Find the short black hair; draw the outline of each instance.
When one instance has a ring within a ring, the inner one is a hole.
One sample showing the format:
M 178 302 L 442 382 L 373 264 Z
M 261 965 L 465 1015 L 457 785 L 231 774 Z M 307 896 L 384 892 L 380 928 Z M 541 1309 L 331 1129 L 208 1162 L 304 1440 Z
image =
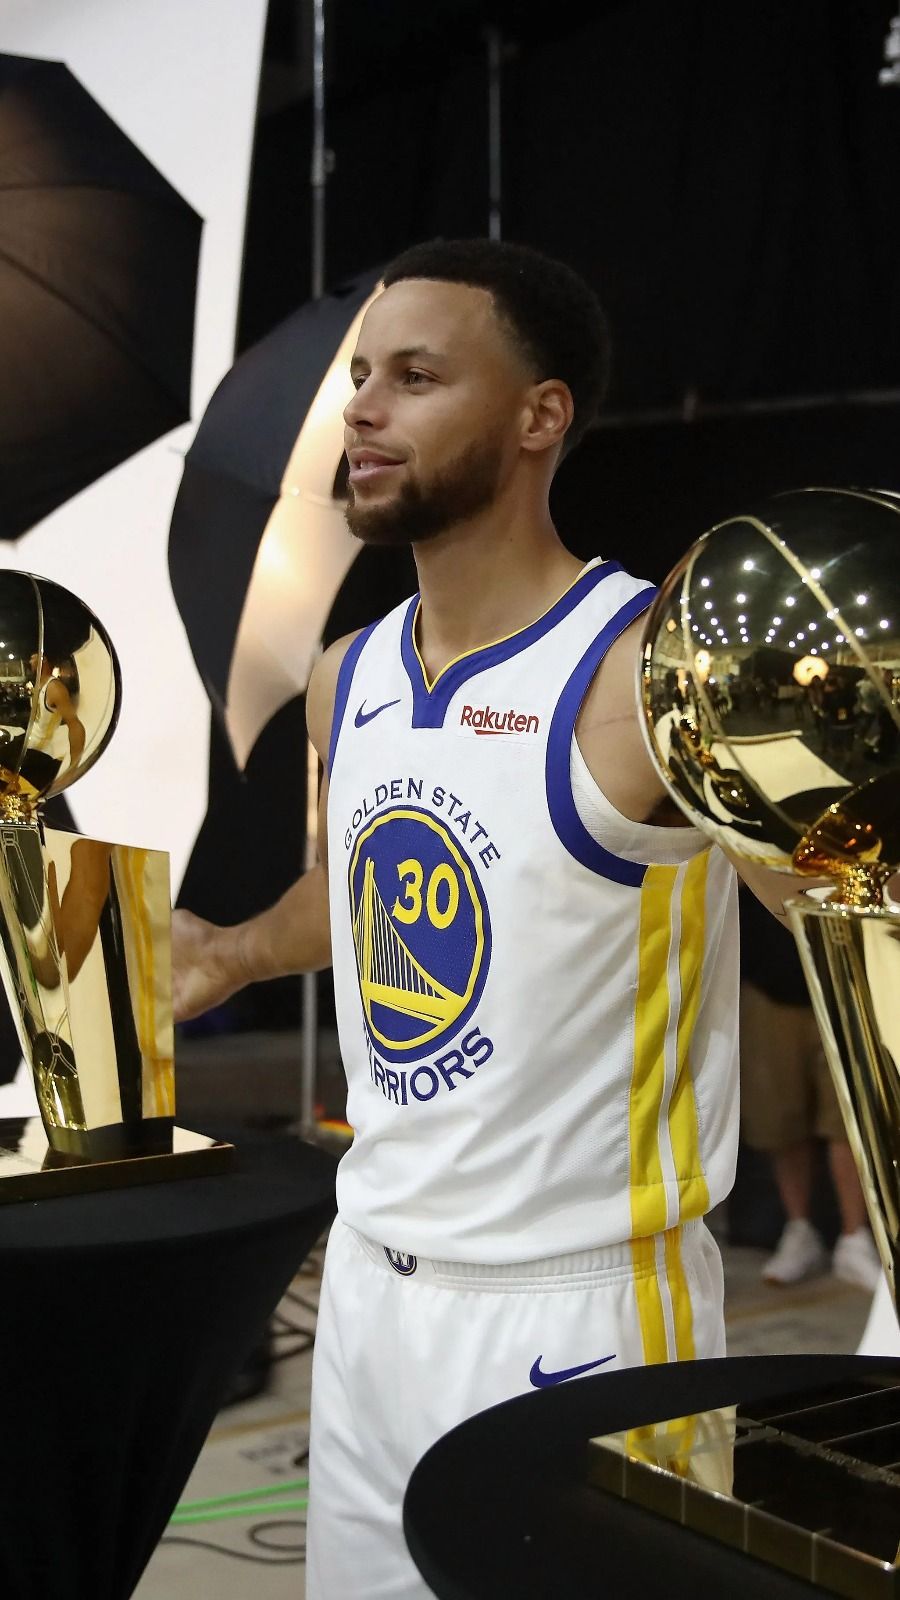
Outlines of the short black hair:
M 564 442 L 564 454 L 570 453 L 595 419 L 607 391 L 610 361 L 610 342 L 606 318 L 592 287 L 568 265 L 529 247 L 510 242 L 479 238 L 456 240 L 437 239 L 413 246 L 396 257 L 381 275 L 385 287 L 410 278 L 462 283 L 489 291 L 499 315 L 510 328 L 537 381 L 554 378 L 564 381 L 573 395 L 574 416 Z

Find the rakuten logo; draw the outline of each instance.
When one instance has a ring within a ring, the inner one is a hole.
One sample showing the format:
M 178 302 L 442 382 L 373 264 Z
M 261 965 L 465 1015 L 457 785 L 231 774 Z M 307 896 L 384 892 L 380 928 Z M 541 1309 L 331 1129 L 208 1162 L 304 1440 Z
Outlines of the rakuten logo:
M 517 713 L 513 708 L 503 712 L 495 710 L 488 706 L 484 708 L 475 708 L 466 704 L 461 711 L 460 725 L 471 727 L 478 735 L 521 733 L 537 733 L 539 726 L 539 718 L 533 714 Z

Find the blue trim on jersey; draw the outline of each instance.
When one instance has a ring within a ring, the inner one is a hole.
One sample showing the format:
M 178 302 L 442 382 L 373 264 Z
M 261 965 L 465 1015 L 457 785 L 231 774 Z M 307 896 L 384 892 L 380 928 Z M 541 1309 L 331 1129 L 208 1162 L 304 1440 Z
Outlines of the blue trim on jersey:
M 605 849 L 587 830 L 578 813 L 572 793 L 570 755 L 576 720 L 588 689 L 607 650 L 628 625 L 647 608 L 656 591 L 652 586 L 634 596 L 619 609 L 592 642 L 564 687 L 554 712 L 548 737 L 546 757 L 546 789 L 551 822 L 562 844 L 573 857 L 592 871 L 627 886 L 641 887 L 648 866 L 622 859 Z
M 603 563 L 577 579 L 552 607 L 538 620 L 504 640 L 468 653 L 442 672 L 429 692 L 414 641 L 414 623 L 420 596 L 416 595 L 411 600 L 403 622 L 401 636 L 401 657 L 412 688 L 413 703 L 411 727 L 416 728 L 442 728 L 451 699 L 468 680 L 507 661 L 537 641 L 574 610 L 576 606 L 608 576 L 623 569 L 618 562 Z
M 338 674 L 328 754 L 328 772 L 331 773 L 339 735 L 347 705 L 354 672 L 360 655 L 374 629 L 378 624 L 377 620 L 365 628 L 348 648 L 341 663 Z
M 401 627 L 401 659 L 412 689 L 413 702 L 411 726 L 431 726 L 426 722 L 421 722 L 418 717 L 422 695 L 428 693 L 424 689 L 423 672 L 414 644 L 414 622 L 420 599 L 418 592 L 410 600 Z

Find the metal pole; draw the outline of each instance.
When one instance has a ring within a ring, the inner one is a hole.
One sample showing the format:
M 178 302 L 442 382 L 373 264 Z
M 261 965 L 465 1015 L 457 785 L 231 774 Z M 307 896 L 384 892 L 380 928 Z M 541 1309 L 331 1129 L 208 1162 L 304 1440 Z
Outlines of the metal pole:
M 327 177 L 332 165 L 325 142 L 325 0 L 313 0 L 313 138 L 311 176 L 312 213 L 311 226 L 311 291 L 314 302 L 323 298 L 325 286 L 326 196 Z M 314 1132 L 318 1054 L 318 993 L 316 972 L 308 972 L 302 977 L 302 1012 L 300 1117 L 302 1134 L 309 1136 Z M 308 739 L 306 769 L 306 837 L 303 869 L 308 872 L 316 864 L 319 769 L 317 751 Z
M 499 27 L 492 25 L 485 29 L 488 59 L 488 148 L 489 170 L 489 238 L 500 240 L 502 231 L 502 175 L 501 152 L 502 74 L 503 40 Z
M 307 972 L 302 979 L 301 1095 L 301 1130 L 304 1135 L 310 1135 L 316 1127 L 315 1103 L 318 1055 L 318 1005 L 317 976 L 315 972 Z M 304 857 L 304 870 L 309 871 L 316 865 L 319 769 L 318 755 L 311 741 L 307 740 L 306 839 Z
M 688 391 L 680 407 L 650 409 L 621 413 L 602 413 L 590 425 L 590 431 L 600 431 L 614 427 L 629 428 L 674 423 L 693 423 L 712 418 L 747 416 L 772 416 L 780 414 L 838 407 L 875 409 L 900 404 L 900 387 L 856 391 L 840 391 L 720 403 L 704 403 L 696 389 Z
M 311 175 L 312 211 L 312 299 L 317 300 L 323 296 L 325 279 L 325 202 L 330 153 L 325 148 L 325 0 L 313 0 L 313 141 Z

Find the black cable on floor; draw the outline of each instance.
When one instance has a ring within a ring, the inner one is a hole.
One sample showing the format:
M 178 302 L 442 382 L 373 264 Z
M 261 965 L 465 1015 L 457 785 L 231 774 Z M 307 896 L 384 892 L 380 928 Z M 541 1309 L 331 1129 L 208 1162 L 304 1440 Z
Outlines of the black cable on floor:
M 264 1550 L 289 1550 L 293 1547 L 266 1544 L 260 1536 L 268 1531 L 286 1527 L 292 1530 L 303 1530 L 303 1543 L 292 1548 L 295 1553 L 273 1557 L 258 1555 L 189 1536 L 175 1535 L 166 1537 L 160 1542 L 164 1545 L 178 1544 L 203 1548 L 219 1553 L 263 1565 L 294 1565 L 304 1563 L 306 1554 L 305 1525 L 297 1523 L 284 1521 L 275 1521 L 256 1525 L 247 1530 L 249 1540 Z

